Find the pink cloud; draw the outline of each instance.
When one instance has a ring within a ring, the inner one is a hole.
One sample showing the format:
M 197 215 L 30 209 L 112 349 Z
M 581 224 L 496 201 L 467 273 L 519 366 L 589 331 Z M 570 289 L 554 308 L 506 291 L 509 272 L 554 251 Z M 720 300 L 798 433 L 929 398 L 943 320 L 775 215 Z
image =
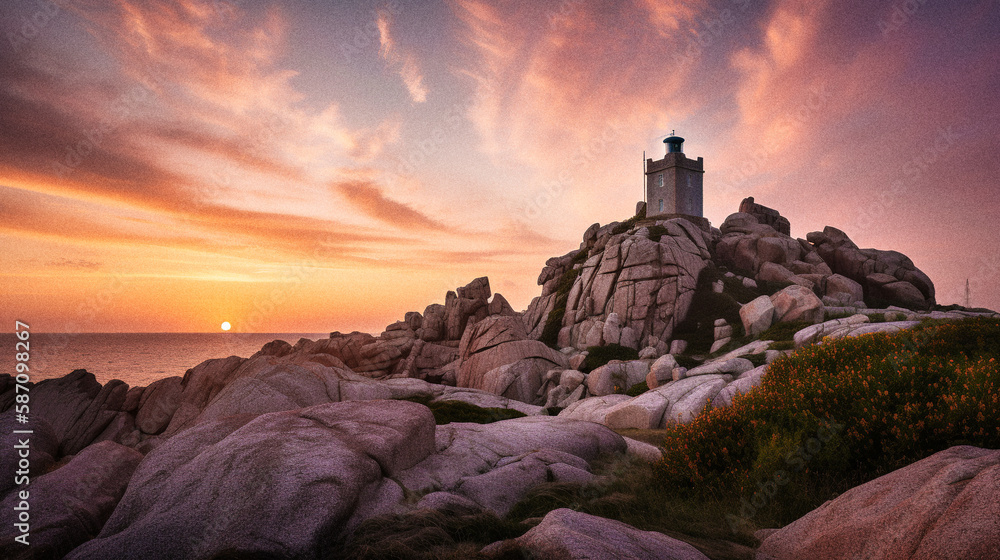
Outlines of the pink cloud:
M 380 10 L 377 16 L 377 28 L 379 32 L 380 46 L 380 55 L 391 67 L 396 68 L 408 91 L 413 102 L 422 103 L 426 101 L 428 91 L 423 82 L 423 77 L 416 58 L 412 53 L 401 52 L 392 35 L 392 17 L 388 10 Z

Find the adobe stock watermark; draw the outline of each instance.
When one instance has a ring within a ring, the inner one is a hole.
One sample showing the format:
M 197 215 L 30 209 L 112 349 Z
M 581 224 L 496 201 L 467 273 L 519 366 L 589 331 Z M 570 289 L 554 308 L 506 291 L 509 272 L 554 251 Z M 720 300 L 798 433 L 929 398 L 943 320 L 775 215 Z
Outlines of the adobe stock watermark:
M 570 164 L 562 167 L 553 180 L 548 181 L 525 198 L 518 200 L 508 200 L 509 209 L 514 217 L 520 221 L 534 221 L 542 217 L 545 211 L 564 195 L 574 184 L 573 172 L 580 172 L 587 169 L 597 158 L 608 151 L 610 147 L 617 145 L 627 127 L 621 123 L 611 123 L 599 134 L 592 137 L 570 160 Z
M 689 38 L 685 47 L 674 52 L 672 57 L 676 65 L 675 70 L 693 64 L 699 60 L 706 50 L 710 48 L 726 35 L 728 29 L 738 21 L 737 13 L 745 12 L 751 4 L 751 0 L 732 0 L 733 8 L 725 8 L 717 12 L 716 17 L 704 18 L 695 26 L 694 36 Z
M 773 475 L 769 481 L 757 483 L 757 490 L 749 500 L 745 497 L 741 499 L 738 514 L 726 514 L 726 521 L 731 531 L 735 533 L 742 529 L 753 528 L 752 520 L 761 511 L 768 507 L 776 496 L 781 488 L 790 482 L 790 472 L 780 468 Z M 802 472 L 807 466 L 837 434 L 846 427 L 831 418 L 822 422 L 815 435 L 785 455 L 785 465 L 791 472 Z
M 905 162 L 901 166 L 898 178 L 889 183 L 888 187 L 875 190 L 875 200 L 865 206 L 856 214 L 854 224 L 855 230 L 869 231 L 875 228 L 905 196 L 912 188 L 923 180 L 930 169 L 957 146 L 960 140 L 965 136 L 965 132 L 957 129 L 956 124 L 938 128 L 934 141 L 923 150 Z
M 546 16 L 550 27 L 556 27 L 566 21 L 571 20 L 585 0 L 561 0 L 556 7 L 549 10 Z
M 36 9 L 29 17 L 22 17 L 15 31 L 7 31 L 7 39 L 14 52 L 18 53 L 41 35 L 43 30 L 54 21 L 74 3 L 70 0 L 36 0 Z
M 359 55 L 374 48 L 381 47 L 381 32 L 378 26 L 377 18 L 370 18 L 365 24 L 355 26 L 345 39 L 340 44 L 340 50 L 345 62 L 350 63 Z M 397 0 L 390 0 L 377 10 L 376 14 L 383 12 L 393 17 L 397 16 L 403 12 L 403 5 Z
M 241 135 L 240 152 L 237 157 L 227 159 L 224 167 L 212 170 L 209 176 L 210 180 L 200 184 L 200 191 L 197 196 L 193 196 L 190 201 L 194 207 L 202 208 L 212 205 L 216 201 L 230 195 L 230 188 L 235 186 L 234 176 L 239 164 L 250 162 L 251 155 L 259 154 L 266 151 L 273 141 L 289 131 L 293 124 L 292 120 L 280 114 L 272 113 L 255 122 L 253 132 L 243 138 Z
M 213 0 L 213 7 L 217 15 L 220 19 L 232 21 L 238 18 L 240 14 L 239 9 L 246 4 L 246 0 Z
M 469 100 L 452 104 L 445 112 L 428 134 L 408 146 L 407 155 L 403 157 L 396 156 L 394 164 L 396 174 L 402 176 L 409 176 L 415 174 L 419 168 L 427 163 L 432 157 L 443 149 L 451 136 L 461 128 L 466 119 L 466 115 L 481 102 L 492 97 L 495 91 L 491 85 L 487 85 L 478 89 L 475 94 Z
M 789 137 L 802 128 L 819 115 L 821 111 L 827 107 L 833 98 L 833 91 L 829 89 L 828 83 L 824 81 L 810 88 L 808 96 L 792 110 L 785 113 L 776 120 L 776 132 L 779 137 Z M 761 146 L 755 145 L 755 150 L 741 159 L 741 163 L 728 180 L 722 182 L 713 190 L 719 194 L 729 194 L 740 190 L 753 177 L 767 169 L 768 163 L 780 150 L 780 145 L 773 143 L 765 143 Z
M 908 25 L 927 3 L 929 0 L 904 0 L 893 6 L 888 19 L 880 21 L 878 25 L 883 36 L 886 37 Z
M 252 302 L 252 308 L 239 323 L 239 331 L 227 333 L 226 346 L 231 355 L 241 351 L 245 344 L 255 333 L 270 332 L 267 328 L 268 321 L 279 312 L 280 308 L 297 293 L 302 290 L 308 279 L 313 278 L 324 269 L 323 265 L 332 255 L 332 247 L 336 245 L 332 233 L 319 242 L 305 258 L 300 261 L 289 264 L 282 269 L 280 278 L 277 282 L 278 286 L 262 296 L 255 297 Z
M 150 102 L 153 98 L 152 92 L 144 86 L 135 86 L 116 98 L 112 103 L 106 116 L 85 132 L 81 138 L 74 142 L 65 146 L 65 154 L 53 162 L 53 171 L 58 178 L 65 178 L 77 169 L 107 141 L 108 137 L 144 104 Z

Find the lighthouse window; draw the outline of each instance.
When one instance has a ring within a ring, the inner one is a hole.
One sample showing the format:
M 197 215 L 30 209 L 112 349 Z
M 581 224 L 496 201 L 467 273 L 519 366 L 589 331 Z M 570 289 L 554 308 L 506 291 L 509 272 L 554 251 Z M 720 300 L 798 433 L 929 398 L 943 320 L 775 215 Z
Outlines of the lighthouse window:
M 664 207 L 662 198 L 659 201 L 659 212 L 663 212 Z M 661 177 L 661 187 L 662 185 L 662 175 Z
M 658 177 L 658 185 L 659 187 L 663 187 L 664 185 L 664 179 L 663 174 L 659 174 Z

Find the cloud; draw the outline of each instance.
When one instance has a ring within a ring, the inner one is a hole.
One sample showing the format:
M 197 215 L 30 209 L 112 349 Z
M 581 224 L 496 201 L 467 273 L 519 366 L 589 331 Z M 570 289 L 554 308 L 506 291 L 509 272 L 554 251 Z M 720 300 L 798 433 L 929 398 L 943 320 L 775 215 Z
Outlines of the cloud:
M 414 103 L 424 103 L 429 92 L 423 82 L 423 78 L 419 64 L 412 53 L 405 53 L 400 51 L 392 35 L 392 15 L 386 10 L 379 10 L 376 23 L 379 32 L 380 48 L 380 56 L 393 68 L 398 72 Z
M 64 258 L 48 262 L 47 265 L 55 267 L 76 269 L 97 270 L 101 269 L 104 266 L 102 262 L 91 261 L 83 259 L 69 259 Z
M 556 174 L 580 152 L 595 144 L 595 138 L 616 130 L 628 130 L 632 138 L 623 137 L 600 150 L 604 156 L 596 160 L 625 157 L 621 149 L 647 135 L 647 131 L 678 120 L 697 104 L 697 96 L 685 93 L 693 67 L 680 65 L 672 54 L 683 48 L 685 35 L 678 33 L 663 37 L 659 31 L 668 19 L 676 25 L 692 26 L 695 10 L 655 8 L 657 16 L 651 14 L 652 4 L 597 5 L 585 2 L 569 2 L 529 11 L 514 2 L 490 3 L 479 0 L 456 0 L 450 4 L 464 27 L 460 36 L 475 55 L 463 72 L 474 79 L 478 95 L 469 115 L 479 132 L 483 149 L 499 160 L 510 159 Z M 608 33 L 612 29 L 629 29 L 628 34 Z
M 687 0 L 683 2 L 656 0 L 641 0 L 641 6 L 648 11 L 649 19 L 660 31 L 663 36 L 669 33 L 678 31 L 689 25 L 694 18 L 704 10 L 707 2 L 695 0 Z M 733 5 L 745 4 L 749 0 L 734 0 Z
M 373 183 L 360 180 L 339 182 L 333 185 L 335 191 L 344 197 L 356 208 L 368 216 L 380 221 L 402 228 L 414 228 L 433 231 L 446 231 L 451 229 L 444 224 L 431 218 L 407 205 L 393 200 L 385 196 L 382 190 Z

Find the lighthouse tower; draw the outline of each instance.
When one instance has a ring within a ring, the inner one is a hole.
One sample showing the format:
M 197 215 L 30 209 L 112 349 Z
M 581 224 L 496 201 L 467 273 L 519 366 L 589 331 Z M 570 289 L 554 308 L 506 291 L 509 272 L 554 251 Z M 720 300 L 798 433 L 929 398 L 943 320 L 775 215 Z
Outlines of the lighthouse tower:
M 654 161 L 650 158 L 646 162 L 646 211 L 647 217 L 676 214 L 703 217 L 703 179 L 704 169 L 702 156 L 694 160 L 686 157 L 683 151 L 684 138 L 678 136 L 672 131 L 671 136 L 664 139 L 666 151 L 663 159 Z

